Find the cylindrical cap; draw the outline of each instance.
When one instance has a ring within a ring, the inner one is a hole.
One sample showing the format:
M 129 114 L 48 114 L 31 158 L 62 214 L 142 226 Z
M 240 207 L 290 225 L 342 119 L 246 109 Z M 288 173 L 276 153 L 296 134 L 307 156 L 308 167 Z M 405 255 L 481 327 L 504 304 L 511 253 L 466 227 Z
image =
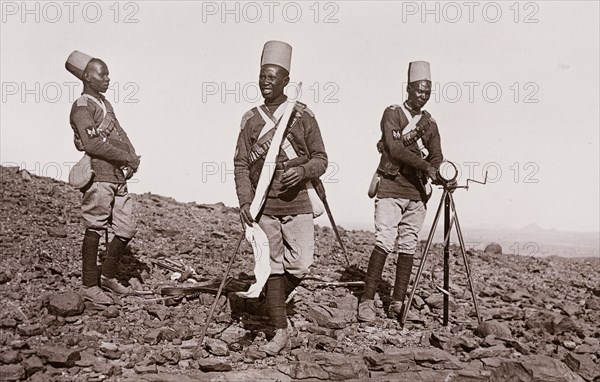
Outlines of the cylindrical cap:
M 272 64 L 280 66 L 290 72 L 291 61 L 292 47 L 288 44 L 284 42 L 278 41 L 268 41 L 264 46 L 263 51 L 261 57 L 261 66 L 269 64 Z
M 412 82 L 426 80 L 431 81 L 430 64 L 426 61 L 414 61 L 409 64 L 408 83 Z
M 76 50 L 69 55 L 65 64 L 66 69 L 70 72 L 76 77 L 81 80 L 83 79 L 83 73 L 88 63 L 94 58 L 90 56 Z

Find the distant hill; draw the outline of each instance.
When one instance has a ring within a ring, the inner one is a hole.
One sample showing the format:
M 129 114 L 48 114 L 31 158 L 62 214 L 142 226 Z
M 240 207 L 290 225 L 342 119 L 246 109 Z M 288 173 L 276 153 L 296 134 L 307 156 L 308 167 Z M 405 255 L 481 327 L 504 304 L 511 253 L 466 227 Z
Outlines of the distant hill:
M 600 257 L 600 232 L 575 232 L 559 231 L 555 229 L 544 229 L 535 224 L 531 224 L 520 229 L 484 227 L 486 228 L 462 227 L 466 249 L 484 249 L 487 244 L 494 242 L 501 245 L 504 253 L 531 256 L 549 256 L 553 255 L 565 257 Z M 349 223 L 343 225 L 347 228 L 354 229 L 373 230 L 372 224 Z M 443 223 L 437 227 L 434 242 L 443 242 Z M 426 240 L 431 227 L 426 225 L 421 232 L 420 239 Z M 451 238 L 451 243 L 459 243 L 454 229 Z
M 520 229 L 479 229 L 475 228 L 463 229 L 466 242 L 470 242 L 476 249 L 483 249 L 487 243 L 495 242 L 501 245 L 504 253 L 533 256 L 544 256 L 555 255 L 565 257 L 600 257 L 600 232 L 569 232 L 552 229 L 543 229 L 533 224 Z M 437 237 L 441 240 L 441 232 Z

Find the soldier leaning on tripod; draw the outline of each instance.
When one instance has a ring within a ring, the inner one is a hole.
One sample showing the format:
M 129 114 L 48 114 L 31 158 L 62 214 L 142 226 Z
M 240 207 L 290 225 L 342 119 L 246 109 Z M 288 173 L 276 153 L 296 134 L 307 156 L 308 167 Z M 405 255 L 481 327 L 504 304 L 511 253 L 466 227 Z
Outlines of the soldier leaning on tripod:
M 85 177 L 78 187 L 82 192 L 82 215 L 86 229 L 82 247 L 82 281 L 81 296 L 97 304 L 109 305 L 114 302 L 101 288 L 119 294 L 126 294 L 131 290 L 118 282 L 115 277 L 120 258 L 129 242 L 136 232 L 136 222 L 133 212 L 133 202 L 128 193 L 126 181 L 137 171 L 140 161 L 133 146 L 115 116 L 112 106 L 102 95 L 109 87 L 108 67 L 102 60 L 91 57 L 75 50 L 66 61 L 66 69 L 83 82 L 83 94 L 72 105 L 70 116 L 70 123 L 74 133 L 74 142 L 77 149 L 86 153 L 91 159 L 90 163 L 94 178 Z M 108 246 L 107 255 L 100 270 L 97 266 L 97 255 L 100 238 L 111 224 L 115 235 Z
M 407 99 L 402 105 L 393 105 L 385 109 L 381 122 L 382 137 L 377 146 L 381 154 L 381 158 L 370 194 L 371 197 L 375 196 L 375 220 L 376 242 L 369 261 L 364 290 L 358 310 L 358 320 L 368 322 L 375 320 L 377 315 L 374 299 L 387 257 L 393 251 L 397 240 L 399 250 L 392 300 L 388 309 L 392 316 L 400 317 L 413 266 L 413 258 L 416 251 L 419 231 L 421 230 L 426 213 L 426 203 L 429 197 L 431 188 L 426 179 L 436 180 L 439 167 L 443 160 L 438 126 L 430 114 L 421 110 L 429 99 L 431 91 L 431 80 L 429 62 L 418 61 L 410 63 L 408 76 Z

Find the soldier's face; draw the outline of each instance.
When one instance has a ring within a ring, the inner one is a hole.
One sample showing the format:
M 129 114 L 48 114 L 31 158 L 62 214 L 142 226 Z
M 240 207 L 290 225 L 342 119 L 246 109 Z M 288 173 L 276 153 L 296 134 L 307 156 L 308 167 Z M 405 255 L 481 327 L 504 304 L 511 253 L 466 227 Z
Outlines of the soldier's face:
M 109 72 L 107 65 L 103 61 L 94 59 L 90 62 L 86 68 L 84 75 L 84 80 L 87 86 L 99 93 L 103 93 L 107 91 L 110 83 Z
M 259 78 L 259 86 L 263 98 L 267 101 L 275 100 L 283 95 L 285 86 L 289 83 L 289 75 L 285 69 L 277 65 L 265 65 L 261 67 Z
M 430 97 L 431 93 L 431 81 L 418 81 L 410 83 L 407 87 L 408 98 L 407 102 L 410 107 L 416 110 L 420 110 L 428 101 Z

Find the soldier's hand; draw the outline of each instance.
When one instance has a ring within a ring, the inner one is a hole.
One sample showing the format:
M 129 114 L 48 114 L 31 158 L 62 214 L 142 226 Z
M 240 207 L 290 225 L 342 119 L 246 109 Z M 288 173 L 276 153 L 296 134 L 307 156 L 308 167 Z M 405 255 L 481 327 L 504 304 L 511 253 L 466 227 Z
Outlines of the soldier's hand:
M 438 181 L 438 171 L 434 166 L 430 166 L 427 170 L 427 176 L 431 179 L 434 184 Z
M 294 186 L 300 182 L 304 178 L 305 172 L 304 168 L 300 166 L 294 167 L 288 170 L 282 175 L 281 182 L 285 188 L 289 188 Z
M 240 218 L 243 224 L 248 226 L 252 226 L 254 222 L 254 220 L 250 211 L 250 205 L 251 204 L 247 203 L 240 207 Z
M 125 176 L 125 180 L 127 180 L 131 179 L 136 172 L 134 169 L 129 166 L 125 166 L 124 172 Z
M 128 162 L 128 166 L 132 168 L 134 171 L 135 173 L 138 169 L 140 164 L 140 160 L 141 156 L 133 154 Z
M 453 181 L 448 182 L 445 187 L 446 187 L 452 194 L 457 187 L 458 185 L 458 182 L 455 180 L 451 180 Z

